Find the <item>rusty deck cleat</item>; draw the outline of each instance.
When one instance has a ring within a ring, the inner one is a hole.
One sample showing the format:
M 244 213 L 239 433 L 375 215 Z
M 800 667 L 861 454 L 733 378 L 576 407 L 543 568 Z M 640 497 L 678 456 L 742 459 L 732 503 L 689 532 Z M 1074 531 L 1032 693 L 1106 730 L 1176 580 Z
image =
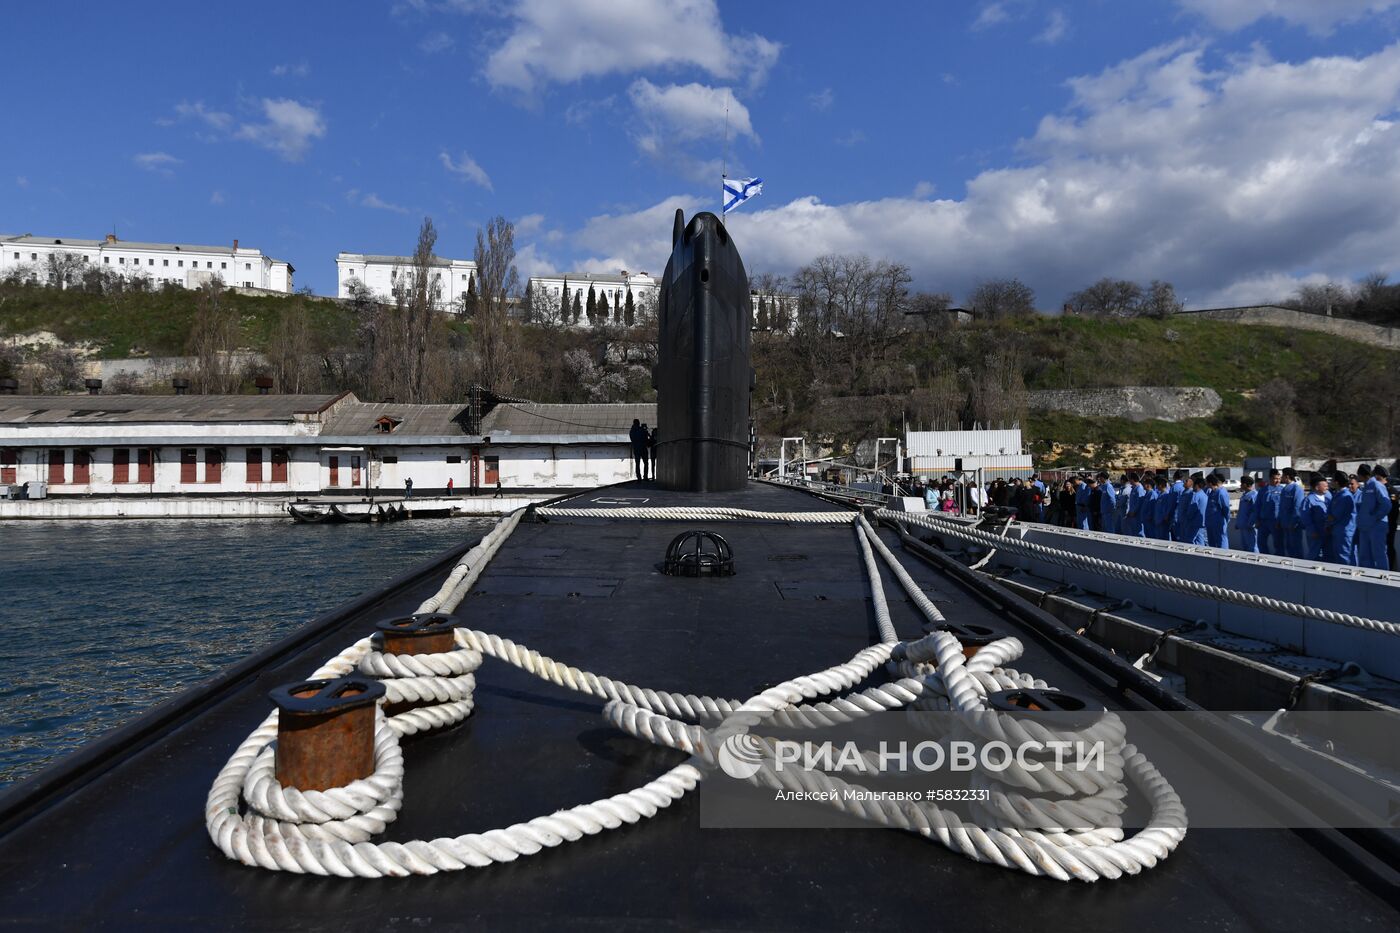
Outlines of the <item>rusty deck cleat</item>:
M 347 676 L 335 679 L 304 681 L 281 686 L 269 692 L 269 697 L 279 710 L 276 756 L 276 776 L 281 786 L 307 790 L 323 790 L 347 785 L 374 772 L 375 704 L 386 692 L 383 684 L 368 677 Z

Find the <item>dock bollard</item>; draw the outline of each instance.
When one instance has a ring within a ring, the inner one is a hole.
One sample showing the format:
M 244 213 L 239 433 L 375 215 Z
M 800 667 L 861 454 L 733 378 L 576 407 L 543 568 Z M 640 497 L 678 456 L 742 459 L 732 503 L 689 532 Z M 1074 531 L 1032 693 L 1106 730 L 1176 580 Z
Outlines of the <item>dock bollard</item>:
M 437 654 L 455 650 L 455 629 L 460 623 L 455 616 L 445 613 L 421 613 L 412 616 L 389 619 L 377 623 L 378 636 L 382 643 L 382 652 L 386 654 L 410 655 Z
M 384 685 L 370 678 L 353 675 L 334 679 L 305 681 L 284 685 L 269 692 L 269 697 L 279 710 L 275 765 L 277 781 L 283 786 L 305 791 L 342 787 L 372 774 L 375 768 L 375 705 L 386 693 Z

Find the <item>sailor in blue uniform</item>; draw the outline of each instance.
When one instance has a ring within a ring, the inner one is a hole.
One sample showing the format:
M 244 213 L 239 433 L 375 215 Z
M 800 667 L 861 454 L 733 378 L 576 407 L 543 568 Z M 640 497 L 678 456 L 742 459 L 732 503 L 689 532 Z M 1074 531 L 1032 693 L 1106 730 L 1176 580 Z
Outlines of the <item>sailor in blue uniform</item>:
M 1124 534 L 1139 537 L 1146 537 L 1153 522 L 1152 511 L 1152 504 L 1155 500 L 1155 492 L 1143 484 L 1138 473 L 1130 471 L 1126 476 L 1128 486 L 1127 493 L 1128 503 L 1126 513 L 1126 524 L 1123 529 Z
M 1179 503 L 1177 528 L 1178 540 L 1188 543 L 1204 546 L 1208 544 L 1206 527 L 1208 500 L 1203 476 L 1199 472 L 1191 477 L 1191 488 L 1183 492 Z
M 1301 520 L 1301 514 L 1307 494 L 1292 468 L 1284 468 L 1283 473 L 1284 484 L 1281 493 L 1279 512 L 1279 524 L 1282 530 L 1284 556 L 1302 558 L 1304 549 Z
M 1045 519 L 1045 504 L 1047 500 L 1047 489 L 1045 483 L 1040 479 L 1036 473 L 1032 473 L 1029 480 L 1030 484 L 1035 490 L 1039 497 L 1038 503 L 1036 507 L 1036 512 L 1037 520 L 1043 522 Z
M 1170 483 L 1165 473 L 1160 473 L 1156 479 L 1156 498 L 1152 504 L 1153 520 L 1153 537 L 1158 540 L 1170 540 L 1171 526 L 1175 502 L 1175 498 L 1170 492 Z
M 1256 483 L 1250 475 L 1246 473 L 1241 482 L 1242 493 L 1234 525 L 1238 534 L 1240 549 L 1249 553 L 1259 553 L 1258 534 L 1256 523 L 1256 501 L 1267 481 L 1261 474 Z
M 1256 501 L 1256 525 L 1259 531 L 1259 545 L 1261 553 L 1267 553 L 1282 556 L 1282 539 L 1278 519 L 1282 489 L 1279 470 L 1271 468 L 1267 484 L 1261 490 Z
M 1320 474 L 1316 474 L 1313 479 L 1312 490 L 1305 498 L 1303 506 L 1299 514 L 1301 525 L 1304 531 L 1304 558 L 1311 560 L 1322 560 L 1328 534 L 1327 521 L 1331 497 L 1328 488 L 1328 481 Z
M 1212 473 L 1207 479 L 1207 507 L 1206 522 L 1207 542 L 1210 547 L 1229 549 L 1228 532 L 1231 510 L 1231 502 L 1228 490 L 1222 485 L 1220 474 Z
M 1358 564 L 1362 567 L 1384 570 L 1390 569 L 1387 549 L 1388 517 L 1392 507 L 1386 483 L 1388 476 L 1386 469 L 1378 465 L 1371 469 L 1363 465 L 1358 470 L 1358 479 L 1364 479 L 1356 511 L 1357 525 Z
M 1075 476 L 1075 527 L 1084 530 L 1090 530 L 1091 526 L 1089 503 L 1090 496 L 1092 490 L 1085 476 Z
M 1345 484 L 1339 484 L 1338 490 L 1334 493 L 1329 507 L 1328 524 L 1330 543 L 1328 550 L 1329 559 L 1342 565 L 1357 566 L 1357 552 L 1355 541 L 1357 520 L 1356 513 L 1359 496 L 1359 484 L 1356 474 L 1345 478 Z
M 1100 472 L 1098 476 L 1101 495 L 1100 504 L 1101 530 L 1115 534 L 1119 532 L 1117 508 L 1117 493 L 1107 472 Z
M 1130 490 L 1127 475 L 1121 474 L 1119 483 L 1116 488 L 1118 493 L 1115 505 L 1116 526 L 1119 533 L 1127 535 L 1132 533 L 1129 529 L 1127 515 L 1130 497 Z
M 1172 540 L 1177 540 L 1175 529 L 1180 499 L 1185 490 L 1183 479 L 1186 471 L 1177 470 L 1174 475 L 1174 479 L 1164 496 L 1165 500 L 1164 508 L 1167 515 L 1167 539 Z

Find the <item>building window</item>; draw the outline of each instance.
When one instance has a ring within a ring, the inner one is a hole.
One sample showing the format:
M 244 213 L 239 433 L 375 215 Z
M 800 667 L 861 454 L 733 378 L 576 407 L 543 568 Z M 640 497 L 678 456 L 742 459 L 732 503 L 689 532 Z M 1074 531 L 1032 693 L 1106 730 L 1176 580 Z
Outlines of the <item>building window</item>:
M 271 482 L 276 483 L 286 483 L 288 479 L 288 448 L 271 448 Z
M 485 465 L 485 483 L 489 485 L 493 485 L 499 482 L 500 478 L 499 471 L 499 456 L 485 456 L 483 458 Z
M 89 484 L 91 480 L 91 455 L 89 451 L 76 448 L 73 459 L 73 484 Z
M 169 260 L 167 259 L 163 259 L 162 262 L 163 267 L 168 267 L 169 265 Z
M 183 448 L 180 452 L 180 483 L 185 484 L 192 484 L 197 482 L 198 465 L 197 448 Z
M 263 483 L 262 457 L 262 449 L 257 447 L 248 447 L 246 451 L 246 470 L 245 481 L 250 484 Z
M 460 464 L 462 461 L 462 457 L 459 455 L 448 455 L 445 461 L 449 464 Z
M 223 458 L 223 450 L 219 448 L 205 448 L 205 483 L 212 484 L 217 484 L 221 482 L 221 477 Z
M 119 264 L 124 265 L 125 263 L 125 257 L 119 257 Z
M 177 265 L 180 269 L 184 267 L 184 263 L 182 259 L 181 260 L 177 260 Z
M 18 451 L 13 449 L 0 449 L 0 483 L 7 484 L 17 484 Z
M 206 268 L 212 270 L 213 268 L 213 262 L 211 261 L 206 261 Z
M 150 448 L 138 449 L 138 482 L 144 484 L 154 484 L 154 450 Z
M 110 257 L 103 256 L 103 260 L 104 264 L 110 264 Z
M 154 258 L 149 258 L 148 261 L 148 266 L 154 267 Z
M 251 264 L 245 262 L 245 271 L 247 271 L 251 270 Z
M 328 487 L 340 487 L 340 476 L 339 457 L 336 455 L 331 455 L 328 460 L 329 476 Z
M 31 261 L 37 261 L 37 253 L 31 253 Z
M 130 451 L 126 448 L 116 448 L 113 452 L 113 484 L 124 484 L 130 482 Z
M 382 463 L 387 464 L 398 464 L 398 457 L 395 455 L 386 455 L 382 457 Z
M 66 450 L 61 449 L 49 450 L 47 480 L 50 485 L 63 485 L 65 481 Z
M 226 270 L 227 268 L 227 264 L 226 262 L 222 262 L 220 263 L 221 269 Z

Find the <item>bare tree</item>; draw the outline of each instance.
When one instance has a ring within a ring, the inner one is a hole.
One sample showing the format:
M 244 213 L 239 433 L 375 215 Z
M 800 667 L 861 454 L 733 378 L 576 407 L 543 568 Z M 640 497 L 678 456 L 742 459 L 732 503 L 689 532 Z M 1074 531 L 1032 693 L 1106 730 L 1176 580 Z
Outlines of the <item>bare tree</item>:
M 482 383 L 496 392 L 509 392 L 519 375 L 522 364 L 518 328 L 508 313 L 508 301 L 518 290 L 519 280 L 516 268 L 513 225 L 505 217 L 497 216 L 490 221 L 484 229 L 478 229 L 474 254 L 478 278 L 478 312 L 473 331 L 476 346 L 477 368 Z
M 269 339 L 266 352 L 278 393 L 299 394 L 310 391 L 315 377 L 315 369 L 312 358 L 312 330 L 309 312 L 304 297 L 287 299 L 282 305 L 277 323 Z
M 993 279 L 982 282 L 973 291 L 970 302 L 971 310 L 981 318 L 989 320 L 1032 315 L 1036 313 L 1034 292 L 1017 278 Z
M 1077 314 L 1094 317 L 1135 316 L 1143 299 L 1143 288 L 1133 281 L 1103 278 L 1086 288 L 1071 294 L 1066 301 L 1067 308 Z
M 196 308 L 189 337 L 188 350 L 193 359 L 192 382 L 197 393 L 204 394 L 227 394 L 237 390 L 239 378 L 232 361 L 232 354 L 236 347 L 239 333 L 239 321 L 235 308 L 226 300 L 222 286 L 217 280 L 210 280 L 199 289 L 196 299 Z

